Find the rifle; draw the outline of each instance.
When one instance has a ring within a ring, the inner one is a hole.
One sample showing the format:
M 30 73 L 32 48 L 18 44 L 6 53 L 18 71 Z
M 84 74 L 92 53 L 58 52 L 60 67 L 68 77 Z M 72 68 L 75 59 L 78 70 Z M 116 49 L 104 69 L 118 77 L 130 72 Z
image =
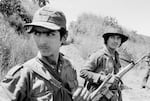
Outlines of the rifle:
M 113 94 L 109 89 L 109 88 L 111 85 L 112 84 L 108 84 L 108 82 L 112 77 L 113 75 L 112 74 L 108 74 L 100 86 L 94 91 L 90 94 L 90 99 L 97 99 L 98 97 L 98 99 L 102 97 L 104 94 L 109 100 L 113 95 Z M 114 76 L 118 79 L 120 79 L 129 71 L 137 64 L 147 56 L 148 55 L 145 55 L 139 59 L 135 62 L 133 62 L 133 61 L 121 70 Z M 96 96 L 97 95 L 99 96 Z

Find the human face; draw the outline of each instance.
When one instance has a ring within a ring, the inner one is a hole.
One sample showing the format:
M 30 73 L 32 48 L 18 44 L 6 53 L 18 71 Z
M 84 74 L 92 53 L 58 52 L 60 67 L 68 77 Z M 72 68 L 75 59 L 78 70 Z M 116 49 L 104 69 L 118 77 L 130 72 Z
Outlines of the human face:
M 59 49 L 62 43 L 62 41 L 60 37 L 60 32 L 57 30 L 50 30 L 46 28 L 40 27 L 34 27 L 33 30 L 33 37 L 38 49 L 40 52 L 42 56 L 48 56 L 52 57 L 51 56 L 55 58 L 58 54 L 59 53 Z
M 115 50 L 120 46 L 121 42 L 121 37 L 117 35 L 112 35 L 114 36 L 109 36 L 108 40 L 107 41 L 107 47 L 109 47 L 111 49 Z

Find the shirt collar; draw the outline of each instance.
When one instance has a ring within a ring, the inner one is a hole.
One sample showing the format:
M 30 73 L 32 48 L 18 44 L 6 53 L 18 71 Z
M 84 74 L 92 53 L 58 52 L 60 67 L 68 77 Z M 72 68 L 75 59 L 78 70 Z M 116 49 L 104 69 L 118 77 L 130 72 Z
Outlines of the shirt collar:
M 109 56 L 112 56 L 110 52 L 109 51 L 105 45 L 103 49 L 104 53 L 105 54 Z M 115 51 L 115 56 L 118 55 L 119 55 L 117 51 Z
M 56 67 L 61 64 L 63 63 L 63 54 L 61 53 L 59 53 L 59 56 L 57 64 L 55 61 L 49 59 L 49 60 L 45 57 L 40 54 L 42 53 L 38 52 L 37 57 L 37 58 L 41 60 L 48 65 L 51 65 L 49 66 L 54 65 L 52 66 Z

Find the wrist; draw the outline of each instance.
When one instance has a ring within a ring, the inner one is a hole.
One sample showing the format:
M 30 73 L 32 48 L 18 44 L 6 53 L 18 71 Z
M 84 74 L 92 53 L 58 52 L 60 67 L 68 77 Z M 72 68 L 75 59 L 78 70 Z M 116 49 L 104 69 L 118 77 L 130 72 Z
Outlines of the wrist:
M 104 81 L 106 77 L 105 75 L 101 75 L 99 78 L 100 81 Z

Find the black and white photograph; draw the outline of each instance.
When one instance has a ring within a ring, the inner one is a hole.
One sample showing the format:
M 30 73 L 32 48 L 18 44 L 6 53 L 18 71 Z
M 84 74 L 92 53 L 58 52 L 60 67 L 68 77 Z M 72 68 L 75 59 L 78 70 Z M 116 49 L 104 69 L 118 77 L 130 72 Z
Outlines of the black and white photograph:
M 0 0 L 0 101 L 150 101 L 150 23 L 150 0 Z

